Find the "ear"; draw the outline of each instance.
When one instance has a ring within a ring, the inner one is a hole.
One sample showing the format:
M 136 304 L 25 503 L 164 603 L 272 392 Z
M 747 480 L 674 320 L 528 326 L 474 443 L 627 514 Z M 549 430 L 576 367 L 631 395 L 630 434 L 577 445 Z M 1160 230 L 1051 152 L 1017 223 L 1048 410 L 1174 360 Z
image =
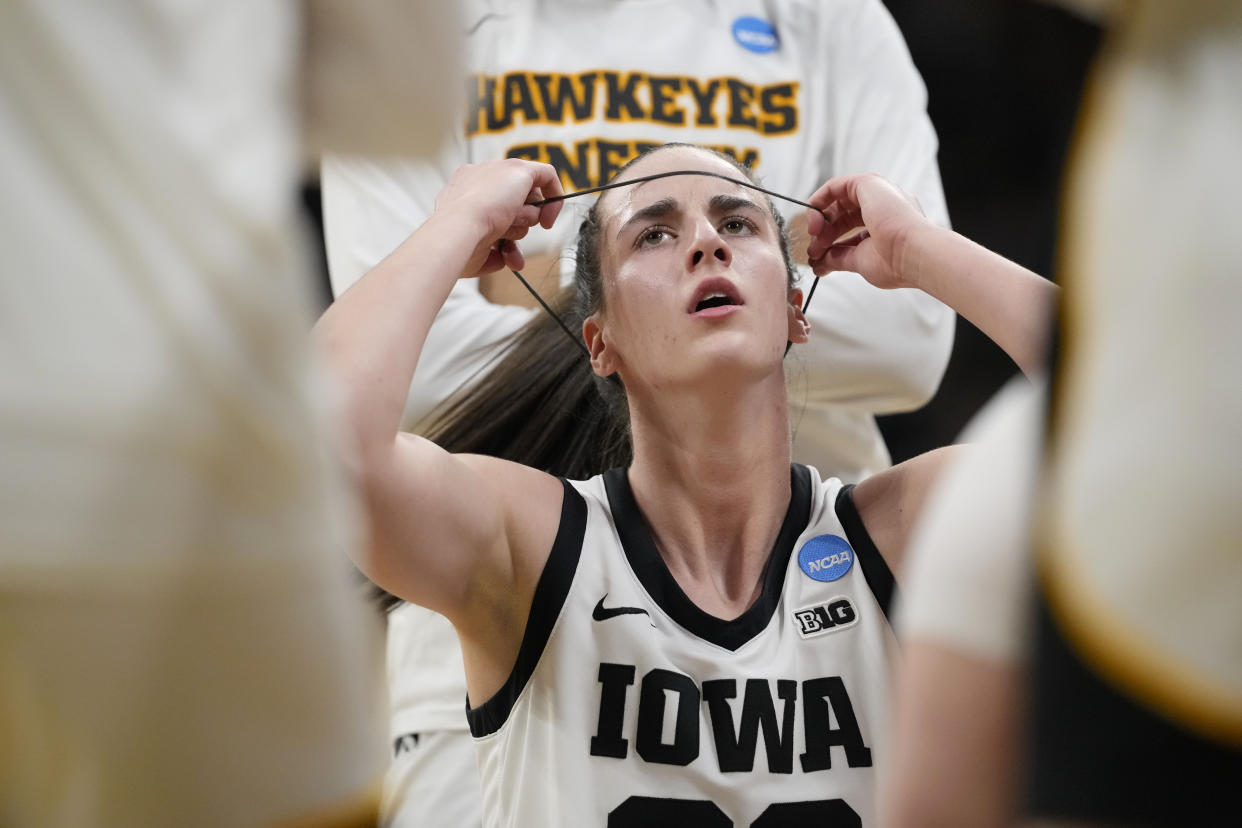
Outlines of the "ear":
M 798 344 L 803 344 L 809 340 L 810 330 L 810 324 L 802 310 L 802 292 L 796 288 L 789 291 L 787 308 L 788 324 L 788 341 Z
M 591 356 L 591 363 L 594 371 L 598 376 L 606 377 L 616 372 L 616 362 L 615 351 L 606 340 L 602 321 L 598 318 L 598 314 L 592 314 L 583 322 L 582 331 L 584 341 Z

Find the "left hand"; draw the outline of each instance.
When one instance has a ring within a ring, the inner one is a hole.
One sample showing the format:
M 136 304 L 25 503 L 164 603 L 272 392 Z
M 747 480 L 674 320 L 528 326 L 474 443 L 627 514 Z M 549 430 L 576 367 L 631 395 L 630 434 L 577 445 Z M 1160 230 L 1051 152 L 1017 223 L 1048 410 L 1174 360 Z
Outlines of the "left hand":
M 817 276 L 833 271 L 851 271 L 859 273 L 873 285 L 886 289 L 917 286 L 917 274 L 911 272 L 903 256 L 906 240 L 912 231 L 932 224 L 923 214 L 916 199 L 879 176 L 868 174 L 833 178 L 820 187 L 808 200 L 829 216 L 828 222 L 817 210 L 807 210 L 807 225 L 811 238 L 807 251 L 808 262 Z

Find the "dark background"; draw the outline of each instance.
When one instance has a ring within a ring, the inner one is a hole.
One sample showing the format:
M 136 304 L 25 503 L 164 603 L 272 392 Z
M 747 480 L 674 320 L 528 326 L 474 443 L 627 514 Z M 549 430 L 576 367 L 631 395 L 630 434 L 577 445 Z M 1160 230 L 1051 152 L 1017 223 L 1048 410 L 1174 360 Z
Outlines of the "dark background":
M 1032 0 L 884 0 L 900 27 L 928 89 L 930 116 L 940 137 L 939 164 L 954 229 L 1040 274 L 1053 276 L 1059 195 L 1063 166 L 1086 73 L 1100 40 L 1100 29 L 1067 11 Z M 877 418 L 895 462 L 953 441 L 971 416 L 1017 369 L 1005 355 L 973 326 L 959 318 L 953 351 L 943 382 L 933 399 L 919 411 Z M 318 184 L 308 181 L 302 196 L 316 230 L 322 233 Z M 331 297 L 324 265 L 320 275 L 320 297 L 325 308 Z

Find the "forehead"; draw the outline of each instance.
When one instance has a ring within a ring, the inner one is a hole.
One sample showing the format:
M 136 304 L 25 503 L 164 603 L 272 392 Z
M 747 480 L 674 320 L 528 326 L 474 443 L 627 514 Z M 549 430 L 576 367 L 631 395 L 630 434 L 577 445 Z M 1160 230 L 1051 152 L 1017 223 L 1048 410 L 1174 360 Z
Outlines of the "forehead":
M 614 228 L 630 214 L 658 201 L 669 198 L 688 204 L 705 201 L 718 194 L 739 194 L 757 201 L 762 198 L 744 186 L 712 177 L 687 175 L 664 178 L 607 191 L 602 194 L 597 208 L 606 228 Z M 630 167 L 617 181 L 623 181 L 666 172 L 689 170 L 710 172 L 745 181 L 746 176 L 730 163 L 708 152 L 691 147 L 673 147 L 653 153 Z

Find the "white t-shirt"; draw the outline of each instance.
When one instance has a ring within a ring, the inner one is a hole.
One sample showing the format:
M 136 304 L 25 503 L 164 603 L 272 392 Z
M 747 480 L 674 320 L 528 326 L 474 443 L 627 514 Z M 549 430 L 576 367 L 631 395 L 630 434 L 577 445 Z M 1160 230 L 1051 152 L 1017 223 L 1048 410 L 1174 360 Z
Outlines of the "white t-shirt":
M 1236 89 L 1242 74 L 1242 6 L 1229 0 L 1193 0 L 1175 5 L 1146 1 L 1131 4 L 1093 78 L 1079 141 L 1067 181 L 1064 251 L 1065 337 L 1053 392 L 1056 408 L 1043 513 L 1036 534 L 1044 592 L 1066 640 L 1106 679 L 1144 704 L 1214 740 L 1242 746 L 1242 625 L 1237 605 L 1242 586 L 1239 436 L 1242 419 L 1242 244 L 1237 229 L 1237 194 L 1242 188 L 1242 98 Z
M 307 359 L 310 304 L 296 198 L 303 146 L 295 93 L 317 55 L 301 45 L 313 4 L 146 0 L 126 5 L 16 0 L 0 5 L 0 246 L 6 259 L 0 285 L 0 797 L 0 824 L 17 826 L 314 824 L 371 814 L 384 757 L 378 625 L 363 603 L 343 552 L 361 533 L 331 452 L 324 392 Z M 406 83 L 414 63 L 362 51 Z M 451 42 L 455 28 L 426 15 L 423 35 Z M 351 36 L 366 32 L 378 4 L 357 6 Z M 320 45 L 357 56 L 357 47 L 320 30 Z M 378 117 L 374 123 L 426 137 L 425 126 Z M 331 106 L 321 101 L 316 136 L 332 137 Z M 373 146 L 361 140 L 337 146 L 362 150 Z
M 890 674 L 897 644 L 884 610 L 892 594 L 892 576 L 837 479 L 822 480 L 816 470 L 795 464 L 791 470 L 791 501 L 764 573 L 760 597 L 743 614 L 728 622 L 703 612 L 682 592 L 658 552 L 622 469 L 579 483 L 567 484 L 559 532 L 539 582 L 514 670 L 499 691 L 467 714 L 478 750 L 483 790 L 483 823 L 488 826 L 541 826 L 686 824 L 704 826 L 817 824 L 861 827 L 874 821 L 874 749 L 885 737 Z
M 999 392 L 963 431 L 961 453 L 940 477 L 910 538 L 900 603 L 897 607 L 897 626 L 905 642 L 923 637 L 979 657 L 1013 664 L 1025 660 L 1031 588 L 1030 528 L 1037 483 L 1046 402 L 1043 381 L 1036 385 L 1019 376 Z
M 322 167 L 326 240 L 334 290 L 338 295 L 399 244 L 432 209 L 435 195 L 458 164 L 515 154 L 561 163 L 565 187 L 596 183 L 642 143 L 691 142 L 733 149 L 737 157 L 754 159 L 764 186 L 803 200 L 833 173 L 881 172 L 918 197 L 928 216 L 948 224 L 936 161 L 937 139 L 926 113 L 926 93 L 898 30 L 879 0 L 731 0 L 497 1 L 467 3 L 467 61 L 475 92 L 466 104 L 471 130 L 434 163 L 381 162 L 330 156 Z M 855 274 L 837 273 L 822 279 L 810 308 L 812 343 L 795 348 L 787 361 L 795 432 L 794 457 L 853 482 L 890 465 L 872 414 L 917 408 L 935 391 L 950 353 L 954 321 L 950 310 L 919 291 L 877 291 Z M 389 670 L 394 709 L 393 734 L 461 726 L 460 701 L 464 692 L 455 640 L 430 640 L 450 635 L 450 625 L 421 608 L 406 606 L 390 615 Z M 458 282 L 427 337 L 405 414 L 409 428 L 484 366 L 490 345 L 518 328 L 536 311 L 487 303 L 472 280 Z M 557 227 L 541 238 L 537 228 L 523 244 L 527 250 L 570 244 L 585 200 L 569 201 Z M 788 217 L 803 209 L 776 200 Z M 582 152 L 585 174 L 569 172 Z M 584 106 L 580 120 L 563 94 Z

